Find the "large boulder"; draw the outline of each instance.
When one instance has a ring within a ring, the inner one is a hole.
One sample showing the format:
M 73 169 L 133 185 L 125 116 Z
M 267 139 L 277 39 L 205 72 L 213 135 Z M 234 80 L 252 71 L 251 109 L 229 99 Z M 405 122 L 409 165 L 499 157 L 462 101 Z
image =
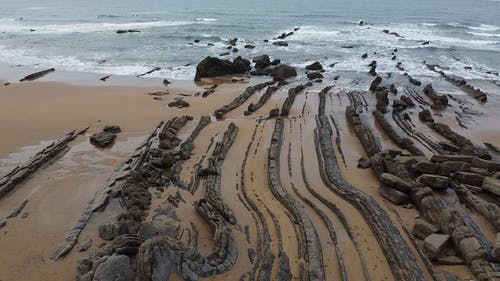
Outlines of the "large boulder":
M 99 265 L 96 269 L 92 280 L 95 281 L 134 281 L 134 274 L 131 268 L 130 263 L 129 257 L 124 255 L 114 255 L 109 257 L 106 261 Z
M 232 74 L 237 74 L 244 73 L 251 70 L 250 61 L 242 58 L 239 56 L 233 60 L 233 62 L 230 61 L 208 56 L 200 62 L 197 66 L 196 70 L 196 74 L 194 80 L 198 81 L 202 78 L 216 77 L 221 76 Z
M 258 69 L 263 69 L 271 65 L 271 63 L 270 59 L 268 55 L 260 55 L 262 56 L 255 57 L 251 60 L 255 63 L 255 68 Z
M 278 78 L 285 79 L 290 77 L 297 76 L 297 72 L 295 68 L 287 65 L 286 65 L 283 64 L 276 67 L 272 70 L 270 75 L 273 77 Z

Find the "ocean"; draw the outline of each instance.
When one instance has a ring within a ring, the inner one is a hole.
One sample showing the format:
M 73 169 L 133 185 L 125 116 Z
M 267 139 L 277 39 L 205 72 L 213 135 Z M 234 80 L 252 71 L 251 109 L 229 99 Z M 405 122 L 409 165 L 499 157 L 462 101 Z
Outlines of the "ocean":
M 146 76 L 191 80 L 194 76 L 196 64 L 206 56 L 218 56 L 226 51 L 226 40 L 238 37 L 237 53 L 232 52 L 223 58 L 233 58 L 239 55 L 248 59 L 263 54 L 268 54 L 294 66 L 303 66 L 313 61 L 319 61 L 333 71 L 367 71 L 367 63 L 377 59 L 379 72 L 407 72 L 413 75 L 436 75 L 424 66 L 423 61 L 448 67 L 447 73 L 459 75 L 467 79 L 497 79 L 500 62 L 500 0 L 423 0 L 419 1 L 399 0 L 359 0 L 355 1 L 325 0 L 311 1 L 289 0 L 262 1 L 222 0 L 205 1 L 199 0 L 170 1 L 150 0 L 137 1 L 127 0 L 98 1 L 94 0 L 2 0 L 0 7 L 0 61 L 12 64 L 33 65 L 60 69 L 121 75 L 137 75 L 158 66 L 162 69 Z M 288 47 L 279 47 L 272 44 L 272 39 L 296 28 L 300 28 L 286 39 Z M 404 64 L 404 71 L 398 70 L 390 54 L 397 48 L 397 59 Z M 136 29 L 141 32 L 117 34 L 116 30 Z M 359 59 L 364 52 L 369 54 L 368 60 Z M 243 48 L 248 44 L 256 45 L 254 49 Z M 387 34 L 395 31 L 399 36 Z

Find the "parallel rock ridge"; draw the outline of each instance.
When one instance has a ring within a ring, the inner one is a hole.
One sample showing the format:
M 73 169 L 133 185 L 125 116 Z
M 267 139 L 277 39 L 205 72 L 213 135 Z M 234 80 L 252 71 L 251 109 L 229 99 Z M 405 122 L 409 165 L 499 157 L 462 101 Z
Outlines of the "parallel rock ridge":
M 26 162 L 17 166 L 5 175 L 0 178 L 0 199 L 13 190 L 21 183 L 39 169 L 61 154 L 65 150 L 69 147 L 66 145 L 77 137 L 77 136 L 86 132 L 88 128 L 77 131 L 73 131 L 61 138 L 53 142 L 33 156 Z

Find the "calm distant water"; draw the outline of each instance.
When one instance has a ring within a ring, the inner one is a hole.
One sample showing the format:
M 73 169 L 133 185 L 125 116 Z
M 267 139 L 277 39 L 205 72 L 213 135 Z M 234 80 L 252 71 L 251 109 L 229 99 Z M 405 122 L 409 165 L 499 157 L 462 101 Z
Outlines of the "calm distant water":
M 412 75 L 430 75 L 421 62 L 426 61 L 449 66 L 451 72 L 470 78 L 499 79 L 485 71 L 500 71 L 500 1 L 490 0 L 354 0 L 350 1 L 330 0 L 305 1 L 291 0 L 258 1 L 240 0 L 184 0 L 180 1 L 138 0 L 2 0 L 0 6 L 0 61 L 29 65 L 55 66 L 60 69 L 89 71 L 110 74 L 138 74 L 155 67 L 163 68 L 150 76 L 192 79 L 196 63 L 208 55 L 217 56 L 226 51 L 224 41 L 238 36 L 238 55 L 249 58 L 261 54 L 273 55 L 292 65 L 303 65 L 312 60 L 319 60 L 325 65 L 337 63 L 332 70 L 367 71 L 366 62 L 359 59 L 367 51 L 372 59 L 379 61 L 378 71 L 396 71 L 389 52 L 398 47 L 398 60 L 402 61 L 405 68 Z M 290 47 L 280 48 L 262 41 L 299 27 L 296 33 L 287 39 Z M 117 29 L 139 29 L 141 33 L 115 34 Z M 401 37 L 384 34 L 383 29 L 398 33 Z M 256 44 L 256 48 L 252 50 L 242 48 L 246 44 Z M 361 20 L 365 22 L 364 27 L 356 24 Z M 465 70 L 464 66 L 470 66 L 473 70 Z M 430 41 L 429 45 L 421 45 L 425 41 Z M 192 44 L 196 38 L 200 43 Z

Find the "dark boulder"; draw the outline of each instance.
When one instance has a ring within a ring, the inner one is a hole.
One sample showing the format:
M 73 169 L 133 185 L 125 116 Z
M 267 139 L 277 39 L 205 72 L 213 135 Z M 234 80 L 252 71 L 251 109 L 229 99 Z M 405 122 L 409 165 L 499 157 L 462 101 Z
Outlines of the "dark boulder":
M 305 68 L 308 70 L 315 70 L 313 71 L 323 70 L 323 66 L 318 62 L 317 61 L 311 64 L 306 66 Z
M 377 90 L 379 86 L 382 81 L 382 78 L 378 76 L 372 81 L 372 82 L 369 89 L 371 91 L 375 91 Z
M 239 56 L 233 60 L 233 62 L 230 61 L 208 56 L 198 64 L 196 70 L 195 81 L 199 81 L 201 78 L 205 78 L 222 76 L 232 74 L 238 74 L 248 72 L 251 68 L 250 61 L 244 59 Z
M 286 46 L 288 46 L 288 43 L 284 41 L 276 41 L 272 43 L 273 45 L 285 47 Z
M 295 68 L 287 65 L 283 65 L 283 64 L 278 66 L 273 69 L 272 70 L 270 75 L 273 77 L 278 78 L 285 79 L 293 76 L 297 76 L 297 72 Z
M 428 109 L 424 109 L 418 113 L 419 119 L 423 122 L 434 122 L 434 120 L 431 113 Z
M 141 31 L 139 30 L 133 29 L 129 29 L 127 30 L 117 30 L 116 32 L 117 34 L 132 33 L 137 33 Z
M 308 79 L 312 80 L 319 79 L 323 78 L 323 75 L 319 72 L 311 72 L 307 74 Z
M 92 135 L 90 138 L 90 142 L 94 145 L 100 147 L 106 147 L 111 144 L 113 143 L 113 142 L 116 138 L 116 134 L 109 132 L 102 131 L 102 132 L 97 133 Z
M 182 108 L 189 107 L 190 105 L 189 103 L 181 99 L 178 99 L 174 101 L 169 103 L 168 106 L 169 107 L 173 107 Z
M 260 55 L 262 56 L 255 57 L 251 60 L 255 63 L 255 68 L 258 69 L 262 69 L 267 67 L 271 65 L 271 63 L 270 59 L 268 55 Z

